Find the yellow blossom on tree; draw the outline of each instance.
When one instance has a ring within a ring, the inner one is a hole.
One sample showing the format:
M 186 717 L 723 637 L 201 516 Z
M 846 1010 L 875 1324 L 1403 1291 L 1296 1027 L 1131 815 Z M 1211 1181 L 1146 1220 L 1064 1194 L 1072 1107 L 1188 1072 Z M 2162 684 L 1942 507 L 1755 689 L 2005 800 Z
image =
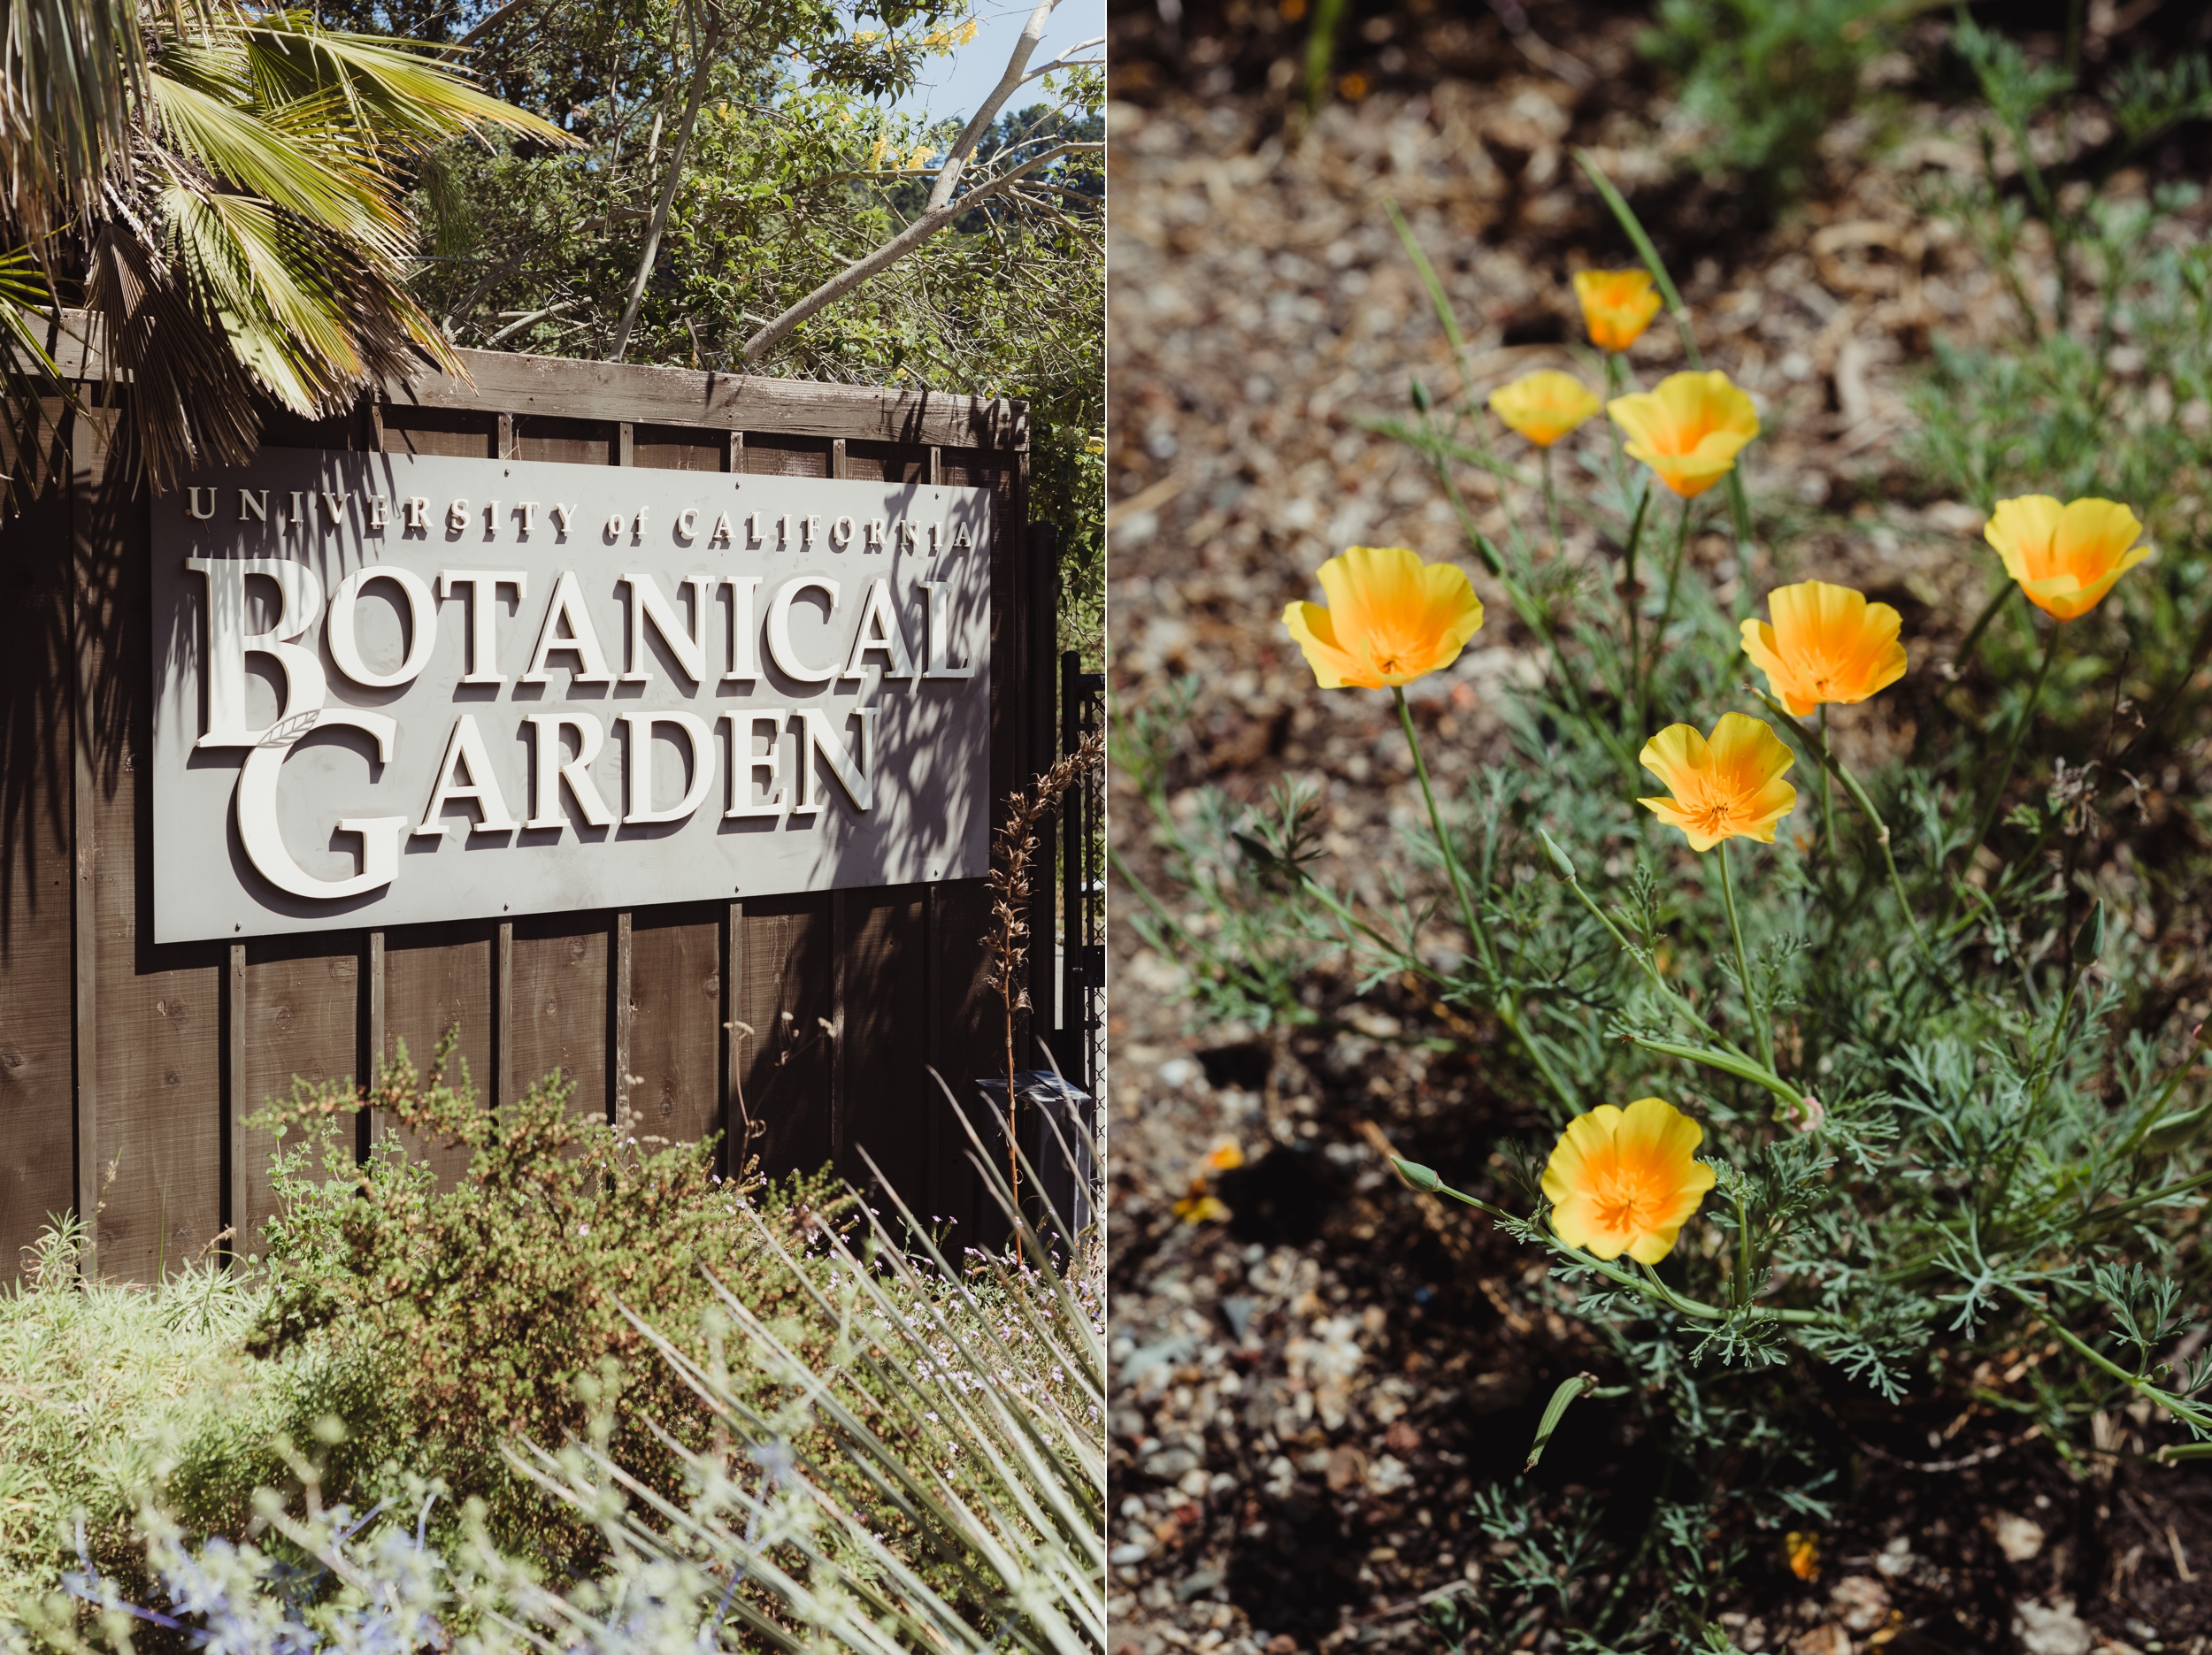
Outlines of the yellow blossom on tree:
M 1639 1263 L 1655 1264 L 1671 1251 L 1681 1227 L 1717 1182 L 1713 1168 L 1694 1158 L 1703 1131 L 1697 1122 L 1659 1098 L 1647 1096 L 1624 1108 L 1606 1104 L 1570 1122 L 1552 1153 L 1541 1180 L 1542 1193 L 1552 1205 L 1551 1227 L 1563 1242 L 1609 1261 L 1624 1253 Z

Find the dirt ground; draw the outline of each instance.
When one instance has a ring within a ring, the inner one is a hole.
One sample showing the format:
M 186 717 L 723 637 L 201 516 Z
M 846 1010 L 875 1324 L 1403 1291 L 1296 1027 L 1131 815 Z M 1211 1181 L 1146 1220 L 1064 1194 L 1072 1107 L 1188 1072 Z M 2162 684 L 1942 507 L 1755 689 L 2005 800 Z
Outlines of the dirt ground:
M 1566 148 L 1584 144 L 1638 197 L 1695 314 L 1707 356 L 1758 398 L 1765 428 L 1747 478 L 1790 551 L 1900 607 L 1915 669 L 1944 659 L 1984 595 L 1979 514 L 1915 482 L 1906 391 L 1932 340 L 1998 336 L 2011 301 L 1966 245 L 1912 210 L 1915 188 L 1974 163 L 1960 118 L 1914 96 L 1912 62 L 1877 65 L 1901 98 L 1902 132 L 1875 165 L 1840 166 L 1793 218 L 1760 228 L 1721 193 L 1673 176 L 1686 135 L 1634 53 L 1635 16 L 1542 7 L 1550 39 L 1509 38 L 1491 14 L 1368 13 L 1353 35 L 1371 92 L 1328 107 L 1301 144 L 1286 140 L 1283 113 L 1298 32 L 1222 27 L 1148 6 L 1117 15 L 1111 139 L 1110 619 L 1113 691 L 1126 706 L 1197 675 L 1177 802 L 1204 784 L 1248 799 L 1289 776 L 1323 790 L 1340 872 L 1374 865 L 1361 847 L 1420 808 L 1383 699 L 1320 692 L 1276 619 L 1346 544 L 1406 545 L 1469 565 L 1450 512 L 1417 457 L 1356 422 L 1403 410 L 1410 378 L 1449 384 L 1450 356 L 1382 210 L 1394 199 L 1437 264 L 1471 341 L 1478 388 L 1568 358 L 1571 270 L 1630 259 Z M 1112 1650 L 1290 1651 L 1424 1642 L 1428 1605 L 1479 1585 L 1496 1556 L 1468 1513 L 1474 1490 L 1518 1469 L 1545 1397 L 1590 1359 L 1585 1336 L 1537 1300 L 1541 1268 L 1496 1234 L 1415 1200 L 1383 1167 L 1378 1141 L 1438 1163 L 1537 1122 L 1489 1090 L 1479 1061 L 1409 1054 L 1392 1038 L 1426 1014 L 1382 996 L 1327 1039 L 1189 1025 L 1174 969 L 1118 923 L 1112 941 Z M 1813 1392 L 1808 1407 L 1848 1472 L 1845 1510 L 1810 1582 L 1790 1572 L 1779 1535 L 1756 1551 L 1724 1626 L 1743 1651 L 2021 1650 L 2035 1655 L 2212 1649 L 2212 1478 L 2198 1468 L 2080 1469 L 1994 1421 L 1905 1417 Z M 1476 575 L 1492 621 L 1455 669 L 1419 686 L 1432 762 L 1448 784 L 1499 751 L 1498 688 L 1533 667 L 1501 594 Z M 1654 1469 L 1633 1442 L 1594 1429 L 1555 1442 L 1540 1479 L 1649 1498 Z M 1188 1222 L 1172 1211 L 1210 1151 L 1233 1143 L 1245 1164 L 1210 1183 L 1226 1214 Z M 1695 551 L 1716 578 L 1769 586 L 1793 571 L 1708 535 Z M 1122 780 L 1114 797 L 1116 841 L 1141 877 L 1157 879 L 1142 803 Z M 1863 759 L 1910 733 L 1855 709 L 1840 738 Z M 1643 382 L 1681 365 L 1679 341 L 1662 324 L 1632 353 Z M 2142 1423 L 2109 1421 L 2113 1446 Z M 1494 525 L 1509 503 L 1476 498 Z

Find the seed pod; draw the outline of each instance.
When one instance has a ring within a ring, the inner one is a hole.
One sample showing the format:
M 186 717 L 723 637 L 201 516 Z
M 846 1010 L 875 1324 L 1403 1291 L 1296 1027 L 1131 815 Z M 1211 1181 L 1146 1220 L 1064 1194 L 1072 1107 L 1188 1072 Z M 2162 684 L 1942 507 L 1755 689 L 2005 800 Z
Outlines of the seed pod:
M 1539 833 L 1552 862 L 1563 880 L 1574 884 L 1578 877 L 1577 870 L 1571 858 L 1546 831 L 1540 827 Z
M 2073 942 L 2072 959 L 2077 967 L 2085 967 L 2093 963 L 2101 957 L 2104 939 L 2105 913 L 2103 901 L 2100 899 L 2093 906 L 2090 915 L 2077 933 Z
M 2212 1104 L 2186 1112 L 2169 1115 L 2155 1124 L 2145 1136 L 2141 1152 L 2152 1155 L 2169 1154 L 2185 1147 L 2197 1137 L 2212 1117 Z
M 1397 1157 L 1393 1157 L 1393 1165 L 1408 1184 L 1419 1192 L 1433 1193 L 1441 1188 L 1441 1179 L 1431 1168 Z

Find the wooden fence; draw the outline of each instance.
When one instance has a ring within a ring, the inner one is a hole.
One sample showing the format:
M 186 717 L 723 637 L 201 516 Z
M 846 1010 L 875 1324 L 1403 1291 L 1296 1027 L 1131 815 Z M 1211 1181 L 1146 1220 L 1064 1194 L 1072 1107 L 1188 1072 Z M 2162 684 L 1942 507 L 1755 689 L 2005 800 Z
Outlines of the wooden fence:
M 94 1213 L 96 1268 L 105 1277 L 145 1280 L 204 1253 L 227 1226 L 246 1253 L 272 1210 L 268 1139 L 243 1121 L 294 1078 L 364 1077 L 401 1042 L 423 1063 L 449 1026 L 490 1107 L 557 1068 L 574 1082 L 579 1107 L 613 1114 L 625 1102 L 639 1132 L 688 1140 L 760 1122 L 750 1146 L 771 1173 L 829 1165 L 864 1184 L 864 1149 L 919 1214 L 956 1219 L 955 1241 L 995 1241 L 1004 1228 L 968 1167 L 966 1138 L 927 1069 L 941 1071 L 990 1142 L 992 1125 L 970 1082 L 1003 1069 L 1002 1013 L 984 980 L 987 895 L 979 880 L 213 943 L 156 946 L 150 939 L 150 609 L 147 499 L 111 471 L 96 372 L 86 373 L 90 417 L 65 420 L 58 480 L 0 536 L 0 1280 L 53 1214 Z M 1001 532 L 991 555 L 991 788 L 999 799 L 1049 763 L 1056 746 L 1055 549 L 1049 532 L 1027 524 L 1027 417 L 1019 403 L 465 351 L 472 380 L 414 381 L 335 421 L 270 420 L 264 444 L 943 484 L 994 489 Z M 1046 877 L 1033 905 L 1033 998 L 1051 1015 L 1054 895 Z M 1022 1060 L 1036 1061 L 1024 1019 Z

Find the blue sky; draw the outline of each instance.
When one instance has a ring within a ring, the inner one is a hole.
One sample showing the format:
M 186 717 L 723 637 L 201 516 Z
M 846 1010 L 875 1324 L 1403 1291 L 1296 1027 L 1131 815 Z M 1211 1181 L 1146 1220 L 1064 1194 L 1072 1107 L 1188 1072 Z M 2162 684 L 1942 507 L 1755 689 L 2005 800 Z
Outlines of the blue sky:
M 979 27 L 977 38 L 951 55 L 931 61 L 916 89 L 892 107 L 904 113 L 925 113 L 935 119 L 970 115 L 995 87 L 1021 29 L 1037 0 L 979 0 L 972 14 Z M 1105 34 L 1105 0 L 1060 0 L 1033 60 L 1033 66 L 1061 57 L 1083 41 Z M 1018 92 L 1009 107 L 1018 108 L 1030 99 Z M 1034 95 L 1035 83 L 1025 90 Z M 1096 48 L 1084 56 L 1099 55 Z

